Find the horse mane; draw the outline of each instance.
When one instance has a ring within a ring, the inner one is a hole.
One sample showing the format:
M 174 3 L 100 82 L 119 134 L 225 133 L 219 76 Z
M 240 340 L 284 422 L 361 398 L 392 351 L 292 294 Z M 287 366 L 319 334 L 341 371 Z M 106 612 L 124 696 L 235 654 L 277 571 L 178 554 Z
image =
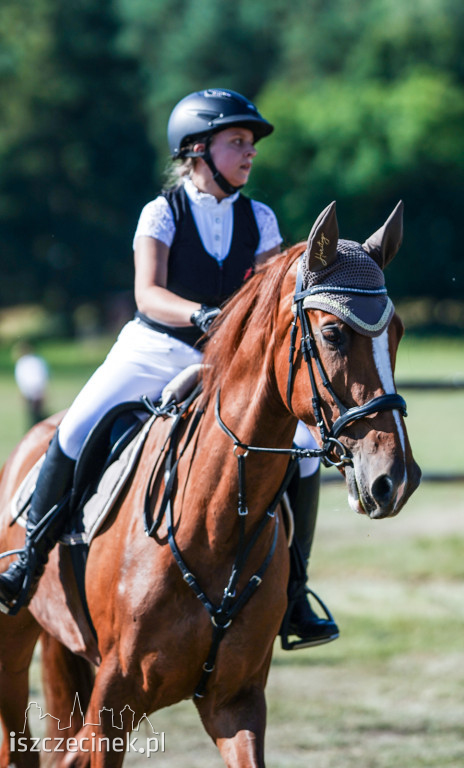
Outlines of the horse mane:
M 234 356 L 245 335 L 250 331 L 254 331 L 260 348 L 253 350 L 253 355 L 259 354 L 263 355 L 268 345 L 273 330 L 282 283 L 289 268 L 306 244 L 300 243 L 269 259 L 264 265 L 258 268 L 256 272 L 227 302 L 212 326 L 209 339 L 204 349 L 203 390 L 203 403 L 207 402 L 214 391 L 221 386 L 222 378 L 227 372 Z

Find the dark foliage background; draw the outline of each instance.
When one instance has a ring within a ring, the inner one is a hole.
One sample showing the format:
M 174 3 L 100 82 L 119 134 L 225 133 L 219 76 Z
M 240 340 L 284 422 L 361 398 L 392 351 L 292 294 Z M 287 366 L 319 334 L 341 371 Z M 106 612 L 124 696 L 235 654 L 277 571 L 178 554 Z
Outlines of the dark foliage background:
M 459 231 L 464 201 L 464 66 L 463 51 L 464 7 L 458 0 L 418 0 L 412 5 L 399 0 L 174 0 L 26 0 L 2 0 L 0 34 L 0 236 L 1 258 L 0 306 L 39 300 L 48 309 L 70 315 L 83 301 L 100 305 L 109 295 L 132 288 L 131 240 L 141 206 L 158 192 L 167 158 L 166 121 L 175 102 L 189 91 L 211 86 L 229 87 L 247 94 L 276 126 L 275 134 L 261 145 L 248 191 L 275 208 L 285 240 L 290 243 L 305 237 L 320 210 L 336 198 L 342 236 L 362 240 L 382 223 L 400 197 L 406 205 L 406 235 L 401 257 L 389 267 L 388 283 L 395 298 L 424 297 L 447 303 L 464 299 L 464 266 Z

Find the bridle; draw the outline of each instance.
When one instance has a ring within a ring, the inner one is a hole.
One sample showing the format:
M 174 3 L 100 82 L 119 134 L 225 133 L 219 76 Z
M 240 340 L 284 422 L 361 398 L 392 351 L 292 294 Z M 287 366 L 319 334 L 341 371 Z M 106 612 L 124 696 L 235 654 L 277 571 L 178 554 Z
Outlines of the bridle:
M 216 405 L 216 418 L 221 429 L 233 440 L 235 453 L 237 448 L 246 453 L 259 452 L 288 454 L 293 458 L 315 457 L 320 459 L 325 466 L 341 466 L 352 463 L 352 458 L 338 438 L 347 426 L 372 414 L 392 410 L 399 410 L 403 416 L 407 415 L 406 401 L 398 394 L 386 394 L 373 398 L 363 405 L 348 408 L 343 404 L 334 391 L 322 364 L 310 323 L 304 304 L 306 298 L 320 291 L 320 287 L 303 289 L 303 254 L 299 259 L 294 299 L 293 297 L 294 318 L 292 323 L 290 336 L 289 367 L 287 386 L 287 406 L 292 411 L 291 405 L 296 344 L 298 325 L 301 325 L 301 346 L 302 354 L 307 366 L 312 392 L 312 406 L 323 447 L 314 449 L 304 449 L 296 447 L 285 449 L 253 446 L 243 443 L 224 422 L 220 414 L 220 393 L 218 389 Z M 313 366 L 313 361 L 319 373 L 323 385 L 339 409 L 340 416 L 330 426 L 326 421 L 322 412 L 321 397 L 317 387 Z M 386 289 L 377 289 L 347 288 L 339 286 L 325 286 L 325 289 L 341 293 L 361 293 L 366 296 L 386 293 Z
M 303 290 L 303 261 L 305 253 L 299 259 L 295 292 L 293 301 L 294 313 L 290 338 L 289 367 L 287 386 L 287 406 L 292 410 L 291 403 L 296 342 L 298 323 L 301 327 L 301 348 L 303 357 L 307 365 L 312 391 L 312 406 L 322 443 L 322 452 L 321 459 L 325 466 L 340 466 L 351 463 L 351 458 L 338 438 L 347 426 L 368 416 L 382 411 L 399 410 L 403 416 L 407 415 L 406 401 L 398 394 L 386 394 L 373 398 L 363 405 L 348 408 L 343 404 L 334 391 L 325 371 L 320 358 L 308 315 L 305 310 L 305 298 L 320 292 L 320 286 Z M 321 404 L 321 399 L 314 374 L 313 361 L 319 373 L 323 385 L 338 408 L 340 415 L 331 426 L 324 420 Z M 377 289 L 373 290 L 357 288 L 352 289 L 339 286 L 324 286 L 325 290 L 340 293 L 361 293 L 366 296 L 386 293 L 386 289 Z

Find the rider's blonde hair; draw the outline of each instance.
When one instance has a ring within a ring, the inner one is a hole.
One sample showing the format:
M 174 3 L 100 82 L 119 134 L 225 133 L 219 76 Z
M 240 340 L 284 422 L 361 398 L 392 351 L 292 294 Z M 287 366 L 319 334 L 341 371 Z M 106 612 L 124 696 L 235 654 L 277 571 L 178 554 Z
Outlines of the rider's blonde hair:
M 167 163 L 164 175 L 165 181 L 165 188 L 170 189 L 175 188 L 181 185 L 185 177 L 190 176 L 194 169 L 196 157 L 185 157 L 180 159 L 174 159 L 170 158 Z

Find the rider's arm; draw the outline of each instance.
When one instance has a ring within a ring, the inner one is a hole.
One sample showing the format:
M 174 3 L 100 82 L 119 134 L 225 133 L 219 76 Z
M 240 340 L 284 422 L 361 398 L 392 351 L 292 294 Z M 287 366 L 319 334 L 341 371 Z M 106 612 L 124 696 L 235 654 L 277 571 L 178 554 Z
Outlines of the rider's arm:
M 147 236 L 138 236 L 135 240 L 134 256 L 135 264 L 135 298 L 138 310 L 151 318 L 167 325 L 180 326 L 190 326 L 192 313 L 200 308 L 200 304 L 180 297 L 166 288 L 167 283 L 168 263 L 170 249 L 166 244 L 155 238 Z

